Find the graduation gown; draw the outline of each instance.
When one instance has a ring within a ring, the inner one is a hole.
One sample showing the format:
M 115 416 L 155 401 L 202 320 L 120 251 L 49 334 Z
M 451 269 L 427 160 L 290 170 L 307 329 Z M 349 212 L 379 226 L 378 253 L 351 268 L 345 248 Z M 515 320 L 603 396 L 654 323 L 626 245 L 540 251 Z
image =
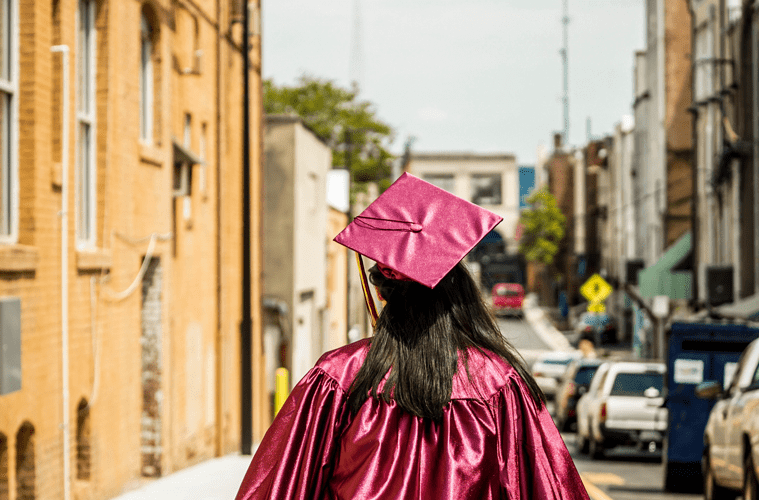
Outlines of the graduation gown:
M 241 484 L 236 500 L 272 499 L 329 500 L 429 499 L 444 500 L 542 499 L 589 499 L 584 487 L 562 439 L 545 407 L 538 408 L 523 380 L 509 364 L 498 356 L 471 349 L 468 353 L 469 371 L 476 383 L 470 383 L 460 355 L 458 374 L 454 376 L 451 402 L 445 407 L 443 420 L 435 422 L 409 414 L 392 402 L 388 403 L 370 397 L 355 416 L 351 416 L 346 404 L 350 385 L 362 364 L 370 344 L 368 339 L 326 353 L 296 386 L 264 437 Z

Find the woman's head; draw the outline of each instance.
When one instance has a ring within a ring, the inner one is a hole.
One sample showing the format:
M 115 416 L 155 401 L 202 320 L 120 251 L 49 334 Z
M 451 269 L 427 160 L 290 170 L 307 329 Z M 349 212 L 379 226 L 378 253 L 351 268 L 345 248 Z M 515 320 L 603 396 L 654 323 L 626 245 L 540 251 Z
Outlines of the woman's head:
M 381 314 L 395 327 L 409 327 L 415 330 L 432 328 L 436 323 L 443 322 L 467 329 L 473 318 L 492 323 L 492 318 L 483 301 L 477 286 L 464 264 L 459 262 L 433 289 L 411 280 L 389 278 L 387 271 L 382 270 L 376 265 L 369 269 L 369 280 L 377 289 L 378 293 L 386 303 Z M 425 324 L 418 324 L 421 320 Z
M 387 400 L 393 399 L 400 407 L 414 415 L 436 419 L 442 416 L 443 408 L 450 400 L 453 378 L 458 368 L 458 357 L 469 348 L 487 350 L 505 359 L 516 368 L 531 388 L 536 401 L 540 401 L 542 395 L 518 356 L 502 335 L 493 317 L 484 302 L 477 286 L 463 263 L 458 263 L 433 289 L 415 282 L 389 278 L 376 265 L 369 270 L 370 279 L 386 303 L 376 324 L 375 333 L 368 355 L 352 386 L 349 404 L 352 411 L 357 412 L 369 395 Z M 378 393 L 379 384 L 389 372 L 382 393 Z

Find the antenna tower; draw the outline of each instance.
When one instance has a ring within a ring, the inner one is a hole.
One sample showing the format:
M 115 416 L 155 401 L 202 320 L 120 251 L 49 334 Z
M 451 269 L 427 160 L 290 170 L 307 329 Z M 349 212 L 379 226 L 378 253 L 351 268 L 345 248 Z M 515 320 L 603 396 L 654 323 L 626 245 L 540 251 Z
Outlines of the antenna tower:
M 351 49 L 349 67 L 349 75 L 352 85 L 358 89 L 361 85 L 363 78 L 363 60 L 361 10 L 361 0 L 353 0 L 353 28 Z
M 562 57 L 563 67 L 563 95 L 562 99 L 563 105 L 563 117 L 564 121 L 563 136 L 563 143 L 568 146 L 569 142 L 569 103 L 568 80 L 568 29 L 570 21 L 568 9 L 568 0 L 563 0 L 563 15 L 562 19 L 563 29 L 563 48 L 559 51 Z

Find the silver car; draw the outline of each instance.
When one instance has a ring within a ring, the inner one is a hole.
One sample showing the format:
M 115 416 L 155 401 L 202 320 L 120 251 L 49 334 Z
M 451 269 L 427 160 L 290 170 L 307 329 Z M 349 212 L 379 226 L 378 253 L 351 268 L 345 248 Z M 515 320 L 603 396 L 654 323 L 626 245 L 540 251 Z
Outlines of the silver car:
M 719 382 L 707 381 L 696 387 L 696 396 L 704 398 L 719 398 L 710 413 L 704 435 L 704 451 L 702 465 L 704 476 L 704 491 L 706 500 L 734 498 L 742 491 L 744 499 L 755 500 L 759 497 L 757 490 L 757 480 L 759 461 L 759 340 L 754 340 L 744 351 L 737 364 L 729 368 L 734 371 L 732 377 L 726 369 L 726 382 L 728 386 L 725 391 Z

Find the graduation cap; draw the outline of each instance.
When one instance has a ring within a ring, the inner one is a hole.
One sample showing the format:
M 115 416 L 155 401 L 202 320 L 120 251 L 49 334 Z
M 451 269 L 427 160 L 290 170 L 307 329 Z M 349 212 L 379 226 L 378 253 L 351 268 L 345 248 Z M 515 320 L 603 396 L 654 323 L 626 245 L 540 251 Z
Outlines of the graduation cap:
M 385 276 L 395 279 L 412 280 L 433 289 L 473 247 L 502 220 L 500 216 L 405 172 L 383 193 L 333 239 L 337 242 L 357 252 L 365 296 L 372 318 L 376 321 L 376 310 L 369 294 L 361 254 L 375 261 Z

